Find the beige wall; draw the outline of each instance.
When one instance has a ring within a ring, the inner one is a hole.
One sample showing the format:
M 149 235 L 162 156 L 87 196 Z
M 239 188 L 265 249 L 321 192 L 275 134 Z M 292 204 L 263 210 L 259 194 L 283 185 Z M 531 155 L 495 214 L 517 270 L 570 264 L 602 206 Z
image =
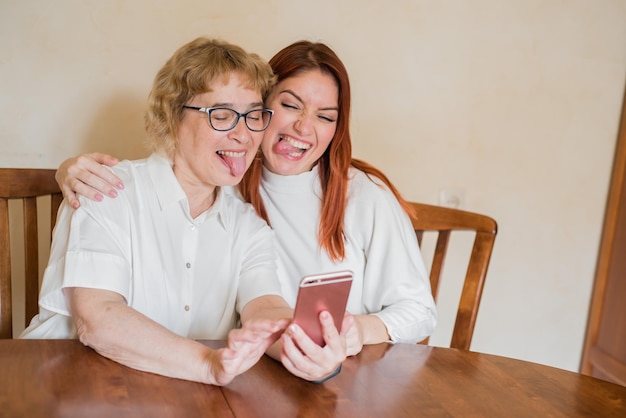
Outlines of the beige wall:
M 576 370 L 579 363 L 626 72 L 626 0 L 491 0 L 441 1 L 413 0 L 372 2 L 358 0 L 282 1 L 160 1 L 30 0 L 21 2 L 0 0 L 0 166 L 55 167 L 66 157 L 80 152 L 98 150 L 129 158 L 142 157 L 142 112 L 153 75 L 167 57 L 181 44 L 201 35 L 226 38 L 268 58 L 282 46 L 302 38 L 327 42 L 342 57 L 352 76 L 354 154 L 382 168 L 409 199 L 435 203 L 442 188 L 461 194 L 463 208 L 488 213 L 498 220 L 500 228 L 472 349 Z M 446 340 L 452 318 L 450 303 L 453 291 L 442 288 L 441 325 L 432 341 L 436 344 Z

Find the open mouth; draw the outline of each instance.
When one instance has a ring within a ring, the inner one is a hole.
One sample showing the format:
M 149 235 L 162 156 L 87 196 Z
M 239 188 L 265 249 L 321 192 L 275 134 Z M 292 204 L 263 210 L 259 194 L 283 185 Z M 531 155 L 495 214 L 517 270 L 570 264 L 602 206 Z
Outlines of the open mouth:
M 245 152 L 239 152 L 227 151 L 219 150 L 215 152 L 222 157 L 235 158 L 240 158 L 244 156 L 245 156 Z
M 245 158 L 246 152 L 242 151 L 227 151 L 219 150 L 215 152 L 224 162 L 229 168 L 233 176 L 237 177 L 242 176 L 246 169 L 246 162 Z
M 279 138 L 279 143 L 277 146 L 278 150 L 283 154 L 293 157 L 299 157 L 306 151 L 311 148 L 311 144 L 306 143 L 295 139 L 288 136 L 281 135 Z

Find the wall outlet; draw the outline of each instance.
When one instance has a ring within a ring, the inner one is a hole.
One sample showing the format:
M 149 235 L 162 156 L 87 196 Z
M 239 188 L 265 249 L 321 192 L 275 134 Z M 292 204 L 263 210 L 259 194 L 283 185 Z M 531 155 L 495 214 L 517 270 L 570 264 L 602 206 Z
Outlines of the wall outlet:
M 465 203 L 465 193 L 464 189 L 458 188 L 442 188 L 439 192 L 438 204 L 441 206 L 458 209 L 463 207 Z

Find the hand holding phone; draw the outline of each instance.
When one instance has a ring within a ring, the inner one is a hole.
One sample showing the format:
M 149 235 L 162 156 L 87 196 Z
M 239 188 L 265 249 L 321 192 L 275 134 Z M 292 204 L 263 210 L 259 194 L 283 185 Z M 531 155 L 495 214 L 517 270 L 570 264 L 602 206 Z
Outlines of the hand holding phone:
M 352 271 L 341 271 L 307 276 L 303 277 L 300 282 L 294 314 L 294 323 L 298 324 L 312 340 L 322 347 L 325 345 L 321 324 L 319 320 L 319 314 L 323 311 L 327 311 L 331 314 L 336 328 L 340 332 L 353 278 Z

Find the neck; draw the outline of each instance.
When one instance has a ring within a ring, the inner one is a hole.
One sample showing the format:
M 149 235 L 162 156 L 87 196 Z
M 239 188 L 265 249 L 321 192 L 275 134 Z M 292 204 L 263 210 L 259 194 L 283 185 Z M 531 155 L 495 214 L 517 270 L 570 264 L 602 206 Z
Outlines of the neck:
M 185 191 L 187 195 L 189 203 L 191 217 L 195 218 L 207 210 L 211 208 L 214 203 L 218 188 L 214 187 L 212 191 L 207 195 L 206 189 L 201 192 L 203 193 L 189 193 L 186 189 Z
M 191 217 L 195 218 L 202 213 L 211 208 L 215 200 L 217 191 L 219 188 L 217 186 L 208 184 L 199 180 L 194 175 L 190 176 L 185 174 L 184 170 L 181 170 L 180 167 L 175 164 L 173 166 L 174 173 L 177 179 L 184 191 L 188 199 Z

